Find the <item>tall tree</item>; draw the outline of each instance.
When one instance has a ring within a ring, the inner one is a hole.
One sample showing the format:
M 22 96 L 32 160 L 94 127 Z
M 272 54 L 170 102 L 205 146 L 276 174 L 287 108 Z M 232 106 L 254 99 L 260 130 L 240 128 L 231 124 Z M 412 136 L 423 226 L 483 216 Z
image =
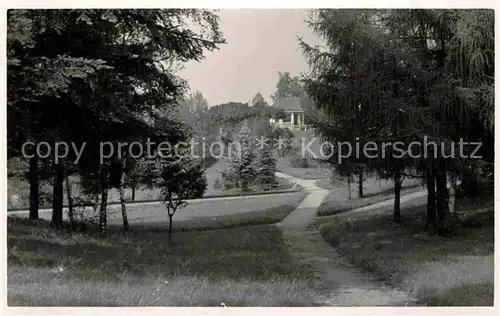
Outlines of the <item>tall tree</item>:
M 363 174 L 370 171 L 377 171 L 394 180 L 396 191 L 394 210 L 394 219 L 399 221 L 399 197 L 402 173 L 413 162 L 403 159 L 388 161 L 386 157 L 392 157 L 391 153 L 380 151 L 383 143 L 407 142 L 415 131 L 414 126 L 424 122 L 416 115 L 415 98 L 410 94 L 415 84 L 414 76 L 419 70 L 412 61 L 413 56 L 406 53 L 404 46 L 382 30 L 373 22 L 377 16 L 377 10 L 316 10 L 311 25 L 315 32 L 324 38 L 328 45 L 327 51 L 301 43 L 312 69 L 311 74 L 304 80 L 308 93 L 314 97 L 314 102 L 327 115 L 313 124 L 323 139 L 335 143 L 348 143 L 351 149 L 326 158 L 333 167 L 350 165 L 350 168 L 340 168 L 343 172 L 348 171 L 358 174 L 359 182 L 359 196 L 363 197 Z M 378 154 L 365 153 L 364 148 L 370 143 L 375 143 Z M 350 179 L 352 174 L 345 174 Z M 341 155 L 345 161 L 340 161 Z
M 276 91 L 271 96 L 274 106 L 278 100 L 278 99 L 288 97 L 300 97 L 302 90 L 301 84 L 300 83 L 300 79 L 297 77 L 292 77 L 289 72 L 278 72 L 278 81 L 276 87 Z
M 186 9 L 157 10 L 13 10 L 9 11 L 8 70 L 9 153 L 19 156 L 19 149 L 27 137 L 43 140 L 53 140 L 56 136 L 62 141 L 75 141 L 77 145 L 87 144 L 85 153 L 77 165 L 81 176 L 101 179 L 92 183 L 100 186 L 102 200 L 101 207 L 101 230 L 105 234 L 106 218 L 106 195 L 109 188 L 109 172 L 106 160 L 99 161 L 99 147 L 101 143 L 133 140 L 144 142 L 151 136 L 158 138 L 180 140 L 175 129 L 178 124 L 173 120 L 160 129 L 152 125 L 158 115 L 168 111 L 183 93 L 185 85 L 175 74 L 172 63 L 193 60 L 201 60 L 205 49 L 212 50 L 224 42 L 218 27 L 217 14 L 208 10 Z M 63 177 L 56 176 L 54 185 L 56 201 L 60 200 Z M 60 203 L 54 203 L 54 224 L 60 224 L 62 219 Z M 188 27 L 189 21 L 201 27 L 197 33 Z M 55 164 L 54 173 L 59 176 L 63 171 Z M 31 126 L 23 131 L 17 126 Z
M 255 152 L 254 143 L 252 137 L 252 133 L 246 121 L 242 127 L 240 131 L 236 137 L 236 141 L 235 143 L 238 147 L 238 156 L 235 160 L 236 167 L 234 169 L 236 170 L 237 176 L 238 181 L 243 191 L 248 191 L 250 186 L 254 182 L 256 174 L 255 167 Z
M 410 141 L 417 140 L 423 144 L 427 137 L 448 149 L 462 137 L 484 141 L 483 152 L 489 160 L 492 152 L 492 137 L 489 117 L 491 113 L 491 93 L 493 68 L 492 47 L 492 11 L 478 10 L 473 13 L 466 13 L 462 10 L 315 10 L 312 15 L 311 27 L 328 43 L 327 51 L 321 51 L 304 43 L 301 44 L 311 65 L 311 74 L 305 81 L 309 94 L 313 96 L 316 105 L 325 111 L 327 117 L 314 125 L 327 140 L 344 140 L 353 143 L 353 138 L 357 136 L 362 147 L 370 140 L 378 144 L 399 141 L 407 148 Z M 394 179 L 396 195 L 393 218 L 398 221 L 400 214 L 398 197 L 402 177 L 420 175 L 425 176 L 429 193 L 427 222 L 433 224 L 435 214 L 438 233 L 446 233 L 449 194 L 446 189 L 447 175 L 467 172 L 468 161 L 458 158 L 450 159 L 435 151 L 413 158 L 406 152 L 396 159 L 391 151 L 385 155 L 391 159 L 372 159 L 361 161 L 367 167 Z M 480 70 L 476 80 L 469 81 L 473 66 Z M 464 34 L 476 34 L 473 40 L 464 43 Z M 479 22 L 475 24 L 467 24 L 467 19 Z M 478 29 L 485 30 L 480 36 Z

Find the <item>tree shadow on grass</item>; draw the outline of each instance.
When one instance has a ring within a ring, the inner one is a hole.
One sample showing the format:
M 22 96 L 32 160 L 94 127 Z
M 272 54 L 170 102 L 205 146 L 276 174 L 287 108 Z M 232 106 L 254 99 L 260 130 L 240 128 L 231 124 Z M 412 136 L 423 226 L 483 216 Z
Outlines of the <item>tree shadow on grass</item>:
M 406 208 L 402 210 L 402 223 L 393 223 L 392 214 L 364 216 L 343 214 L 329 225 L 324 226 L 321 231 L 325 240 L 353 263 L 389 282 L 394 285 L 399 283 L 406 276 L 419 269 L 424 262 L 448 262 L 454 258 L 465 255 L 483 256 L 493 253 L 494 241 L 494 224 L 492 212 L 488 215 L 482 214 L 476 214 L 458 224 L 454 236 L 442 237 L 425 231 L 425 221 L 426 205 Z
M 166 230 L 157 229 L 153 231 L 139 227 L 131 230 L 125 236 L 119 227 L 110 227 L 107 238 L 101 239 L 96 237 L 93 229 L 84 235 L 58 230 L 47 231 L 46 223 L 34 224 L 26 220 L 8 220 L 8 264 L 50 268 L 61 265 L 75 273 L 79 271 L 87 275 L 95 275 L 111 277 L 125 273 L 137 275 L 195 275 L 206 276 L 212 279 L 245 279 L 262 280 L 271 279 L 277 276 L 290 276 L 294 269 L 280 230 L 273 226 L 257 226 L 211 231 L 174 233 L 172 246 L 168 246 L 168 234 Z

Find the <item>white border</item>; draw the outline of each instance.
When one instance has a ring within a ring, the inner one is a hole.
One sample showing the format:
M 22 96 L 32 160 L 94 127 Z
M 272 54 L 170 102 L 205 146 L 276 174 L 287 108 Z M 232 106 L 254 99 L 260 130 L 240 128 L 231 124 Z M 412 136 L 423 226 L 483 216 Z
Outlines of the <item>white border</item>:
M 314 0 L 303 1 L 295 0 L 255 0 L 250 3 L 236 0 L 216 0 L 212 1 L 188 0 L 163 1 L 159 0 L 144 0 L 135 2 L 131 0 L 88 0 L 84 2 L 48 0 L 38 1 L 19 0 L 8 3 L 2 2 L 3 13 L 0 17 L 0 24 L 2 28 L 2 39 L 1 44 L 2 57 L 0 61 L 2 69 L 0 89 L 3 101 L 0 106 L 0 209 L 5 215 L 7 197 L 6 144 L 6 39 L 6 8 L 66 8 L 70 7 L 123 8 L 199 7 L 212 8 L 310 8 L 314 7 L 333 8 L 449 8 L 496 8 L 495 0 L 457 1 L 422 1 L 394 0 L 364 1 L 344 0 L 340 1 Z M 136 308 L 76 307 L 72 308 L 60 307 L 49 308 L 7 307 L 6 226 L 6 216 L 2 216 L 0 222 L 1 226 L 0 239 L 4 241 L 0 262 L 2 274 L 2 283 L 0 295 L 2 315 L 149 315 L 242 315 L 270 315 L 282 312 L 287 315 L 303 315 L 309 308 L 189 308 L 164 307 Z M 342 315 L 424 315 L 429 313 L 433 314 L 454 315 L 497 315 L 500 303 L 496 285 L 495 288 L 495 307 L 448 307 L 444 308 L 422 307 L 391 308 L 383 307 L 335 308 L 319 307 L 313 308 L 310 312 L 317 316 L 337 314 Z M 496 10 L 495 19 L 495 26 L 496 40 L 495 51 L 499 51 L 498 39 L 500 32 L 498 20 L 500 14 Z M 495 250 L 498 245 L 499 236 L 498 225 L 500 220 L 495 218 Z M 499 280 L 497 264 L 495 266 L 495 285 Z M 495 149 L 497 148 L 499 132 L 495 131 Z M 498 67 L 499 57 L 496 53 L 496 74 L 498 79 Z M 495 170 L 495 180 L 500 180 L 499 170 Z M 496 155 L 494 164 L 499 165 L 500 159 Z M 498 198 L 497 188 L 495 188 L 495 202 Z M 495 252 L 495 262 L 498 262 L 499 255 Z M 499 206 L 495 203 L 495 210 L 498 215 Z M 496 106 L 500 103 L 496 97 Z M 498 96 L 498 85 L 495 91 Z

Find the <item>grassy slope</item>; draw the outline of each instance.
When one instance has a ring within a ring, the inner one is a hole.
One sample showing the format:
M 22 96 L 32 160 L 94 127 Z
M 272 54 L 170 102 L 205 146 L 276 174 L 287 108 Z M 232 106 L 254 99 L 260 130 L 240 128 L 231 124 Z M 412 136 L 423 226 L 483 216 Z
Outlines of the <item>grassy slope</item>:
M 282 220 L 295 209 L 296 205 L 283 205 L 281 206 L 275 207 L 259 211 L 251 211 L 238 214 L 218 216 L 213 218 L 208 218 L 206 217 L 183 221 L 173 224 L 173 229 L 176 231 L 209 230 L 231 228 L 245 226 L 271 224 L 277 223 Z
M 167 233 L 163 230 L 135 229 L 126 236 L 117 231 L 111 231 L 108 239 L 102 240 L 93 237 L 50 230 L 47 222 L 32 223 L 22 219 L 8 219 L 8 305 L 44 305 L 141 306 L 149 305 L 162 306 L 218 306 L 223 302 L 229 306 L 308 306 L 315 300 L 309 288 L 305 270 L 292 261 L 279 229 L 273 226 L 253 226 L 209 231 L 179 232 L 174 234 L 174 244 L 171 248 L 167 246 Z M 52 271 L 56 266 L 62 269 Z
M 493 212 L 477 213 L 468 209 L 469 216 L 460 227 L 456 236 L 446 238 L 428 235 L 422 231 L 425 213 L 425 197 L 402 209 L 402 224 L 394 224 L 391 219 L 391 207 L 382 215 L 374 211 L 363 213 L 345 213 L 321 219 L 324 224 L 321 231 L 326 241 L 333 246 L 353 263 L 393 284 L 415 292 L 421 300 L 421 304 L 432 305 L 493 305 L 493 262 L 494 240 Z
M 278 223 L 282 220 L 295 209 L 299 202 L 297 199 L 294 203 L 290 203 L 261 210 L 257 210 L 234 214 L 211 217 L 201 217 L 187 220 L 175 221 L 173 223 L 173 232 L 202 231 L 233 228 L 256 225 L 262 225 Z M 146 223 L 139 225 L 132 225 L 131 228 L 141 230 L 145 229 L 153 231 L 162 231 L 167 228 L 168 222 L 158 221 L 153 223 Z
M 178 210 L 174 217 L 174 223 L 186 220 L 209 220 L 223 216 L 241 216 L 249 220 L 249 216 L 244 214 L 250 212 L 258 212 L 272 208 L 288 205 L 294 208 L 302 201 L 306 194 L 305 192 L 296 192 L 284 195 L 270 195 L 263 197 L 253 197 L 251 196 L 235 200 L 208 200 L 189 204 L 184 208 Z M 152 205 L 131 205 L 127 206 L 128 215 L 131 225 L 142 224 L 148 224 L 167 223 L 167 218 L 165 206 L 161 204 L 154 204 Z M 121 215 L 119 207 L 111 207 L 109 213 L 109 223 L 121 225 Z M 50 219 L 50 213 L 48 215 Z
M 379 186 L 376 181 L 368 183 L 365 187 L 365 194 L 363 198 L 359 198 L 356 191 L 353 190 L 352 195 L 352 199 L 348 200 L 348 192 L 346 186 L 338 187 L 328 195 L 318 209 L 318 216 L 327 216 L 341 213 L 358 208 L 393 198 L 394 196 L 394 189 L 387 185 Z M 422 190 L 421 184 L 411 182 L 409 183 L 405 183 L 401 191 L 401 194 L 406 194 Z
M 277 170 L 286 174 L 302 179 L 308 179 L 308 180 L 329 178 L 331 173 L 329 169 L 317 166 L 312 166 L 309 168 L 297 168 L 290 165 L 287 157 L 280 157 L 277 161 Z

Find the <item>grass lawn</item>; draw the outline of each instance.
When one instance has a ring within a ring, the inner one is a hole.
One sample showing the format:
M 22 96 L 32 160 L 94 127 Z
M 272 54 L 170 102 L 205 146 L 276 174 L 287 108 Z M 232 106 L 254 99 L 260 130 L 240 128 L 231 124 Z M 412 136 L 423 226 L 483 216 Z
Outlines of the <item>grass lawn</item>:
M 393 181 L 388 179 L 379 179 L 375 177 L 371 177 L 363 179 L 363 188 L 364 194 L 370 195 L 376 192 L 394 187 Z M 340 187 L 345 187 L 347 190 L 347 181 L 337 180 L 333 180 L 333 182 L 331 178 L 327 178 L 323 179 L 319 179 L 315 184 L 324 189 L 337 189 Z M 358 194 L 358 187 L 359 183 L 357 179 L 351 183 L 351 190 L 354 196 Z M 405 179 L 403 182 L 403 186 L 407 186 L 411 184 L 417 184 L 419 180 L 415 179 Z
M 186 207 L 178 210 L 174 216 L 174 223 L 182 221 L 201 222 L 206 223 L 215 219 L 224 222 L 231 221 L 232 218 L 242 218 L 245 220 L 250 220 L 254 223 L 262 218 L 262 214 L 271 214 L 274 219 L 281 217 L 284 213 L 289 212 L 303 200 L 307 193 L 305 192 L 295 192 L 279 195 L 268 195 L 259 197 L 251 196 L 235 199 L 216 199 L 196 202 L 189 202 Z M 131 225 L 144 225 L 148 224 L 157 225 L 167 224 L 168 220 L 164 204 L 152 204 L 150 205 L 131 205 L 127 206 L 129 220 Z M 121 218 L 120 207 L 116 206 L 110 214 L 109 224 L 121 224 Z M 290 206 L 284 211 L 283 206 Z M 281 211 L 273 213 L 277 209 Z M 274 210 L 269 213 L 269 209 Z
M 320 166 L 311 156 L 307 159 L 310 165 L 308 168 L 301 168 L 292 166 L 290 162 L 295 158 L 301 157 L 303 151 L 309 153 L 309 150 L 313 152 L 316 156 L 321 157 L 321 143 L 319 139 L 314 136 L 314 131 L 310 130 L 311 131 L 293 131 L 294 137 L 285 142 L 291 142 L 292 152 L 288 153 L 285 157 L 277 157 L 277 170 L 283 173 L 302 179 L 309 180 L 331 178 L 331 169 Z
M 288 161 L 287 157 L 280 157 L 277 161 L 277 170 L 281 172 L 292 176 L 301 179 L 311 180 L 318 179 L 322 179 L 329 178 L 331 174 L 330 169 L 318 166 L 312 166 L 308 168 L 297 168 L 290 165 Z
M 344 186 L 332 191 L 325 199 L 318 209 L 317 216 L 327 216 L 341 213 L 393 198 L 394 196 L 394 189 L 391 187 L 383 186 L 379 186 L 375 180 L 365 187 L 366 190 L 363 198 L 359 198 L 356 191 L 353 190 L 352 195 L 352 199 L 348 199 L 348 189 Z M 409 183 L 401 189 L 401 195 L 420 191 L 422 188 L 420 184 L 416 183 Z
M 355 265 L 378 276 L 383 280 L 414 293 L 423 305 L 453 305 L 468 306 L 493 305 L 494 263 L 493 257 L 494 245 L 494 231 L 493 210 L 477 211 L 479 207 L 460 209 L 466 217 L 459 225 L 456 236 L 448 237 L 431 236 L 423 231 L 426 206 L 426 196 L 404 204 L 402 211 L 402 223 L 398 224 L 392 222 L 392 208 L 355 213 L 349 212 L 318 220 L 323 223 L 321 232 L 326 241 Z
M 173 236 L 173 247 L 168 247 L 166 230 L 157 229 L 153 230 L 135 228 L 125 236 L 118 228 L 110 227 L 109 237 L 100 240 L 91 234 L 80 234 L 51 230 L 45 221 L 31 222 L 25 219 L 8 218 L 8 305 L 13 306 L 218 306 L 223 302 L 228 306 L 314 306 L 314 295 L 309 286 L 308 272 L 304 268 L 292 260 L 279 229 L 270 225 L 250 226 L 228 229 L 176 232 Z
M 254 218 L 244 214 L 255 212 L 259 215 L 262 211 L 270 213 L 266 210 L 278 208 L 285 206 L 295 207 L 303 200 L 307 193 L 303 191 L 297 192 L 281 194 L 271 194 L 263 196 L 248 196 L 236 199 L 211 199 L 195 201 L 189 201 L 187 206 L 178 210 L 174 216 L 174 225 L 182 221 L 201 221 L 205 223 L 210 221 L 214 218 L 218 219 L 222 216 L 227 219 L 234 216 L 255 222 L 261 219 L 261 214 Z M 166 226 L 168 223 L 168 218 L 165 206 L 161 203 L 152 203 L 148 204 L 127 204 L 127 214 L 131 227 L 149 225 L 157 226 L 162 225 Z M 122 221 L 121 210 L 121 205 L 110 205 L 108 209 L 108 224 L 113 225 L 121 225 Z M 98 215 L 89 206 L 84 212 L 79 210 L 76 217 L 82 216 L 96 220 Z M 50 221 L 52 214 L 51 210 L 39 211 L 39 218 Z M 63 215 L 64 221 L 68 220 L 68 215 L 66 210 Z M 276 218 L 277 214 L 283 214 L 282 210 L 274 214 L 271 217 Z M 15 216 L 28 216 L 28 211 L 23 214 Z
M 263 210 L 246 212 L 238 214 L 217 216 L 212 218 L 203 217 L 194 219 L 177 222 L 174 221 L 173 226 L 173 231 L 191 231 L 196 230 L 200 231 L 238 227 L 245 226 L 258 225 L 273 224 L 281 221 L 282 220 L 295 209 L 296 205 L 283 205 L 274 207 Z
M 424 297 L 421 301 L 422 304 L 428 306 L 493 306 L 494 290 L 494 283 L 489 283 L 487 284 L 471 284 L 459 286 L 451 289 L 438 296 Z

